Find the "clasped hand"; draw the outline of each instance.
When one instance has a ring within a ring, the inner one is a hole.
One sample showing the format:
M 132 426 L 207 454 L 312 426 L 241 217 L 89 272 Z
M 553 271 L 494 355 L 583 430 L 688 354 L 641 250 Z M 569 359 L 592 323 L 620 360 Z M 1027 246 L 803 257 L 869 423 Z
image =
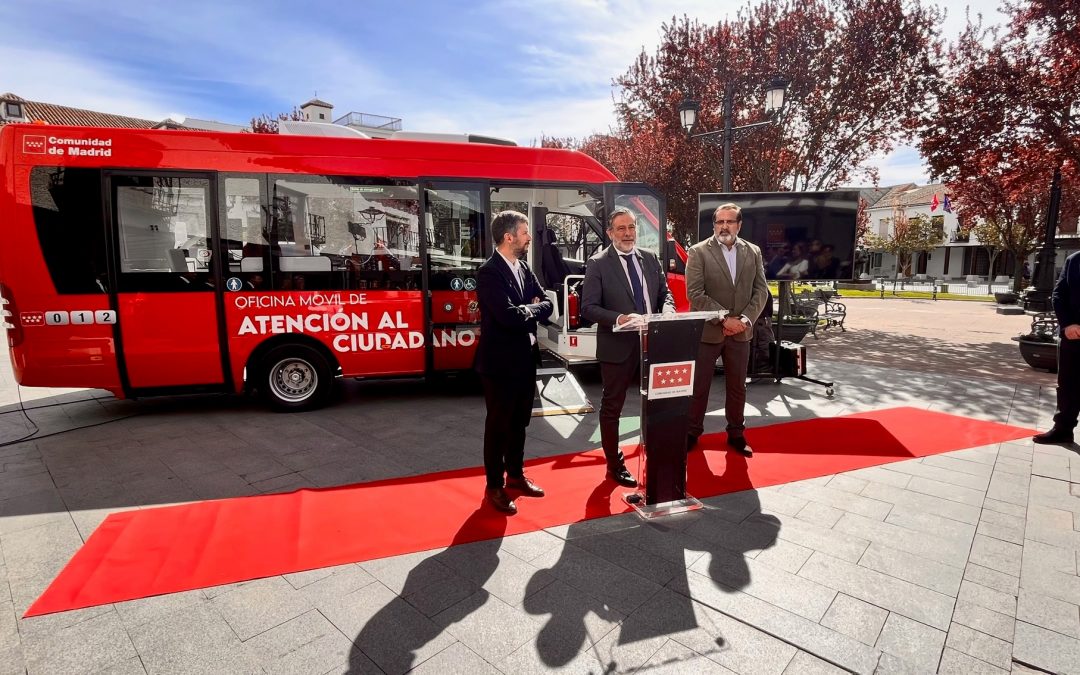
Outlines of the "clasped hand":
M 736 335 L 745 331 L 746 327 L 745 323 L 740 318 L 728 315 L 724 318 L 722 322 L 723 331 L 725 336 L 731 336 Z
M 1072 324 L 1065 327 L 1064 334 L 1066 338 L 1072 340 L 1076 340 L 1080 339 L 1080 324 Z

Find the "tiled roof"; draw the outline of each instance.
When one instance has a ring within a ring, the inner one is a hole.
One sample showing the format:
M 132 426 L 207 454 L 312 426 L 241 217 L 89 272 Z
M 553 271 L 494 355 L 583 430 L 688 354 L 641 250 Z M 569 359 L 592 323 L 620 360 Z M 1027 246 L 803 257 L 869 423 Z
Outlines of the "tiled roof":
M 314 98 L 301 105 L 300 108 L 303 108 L 314 105 L 333 109 L 333 105 L 316 98 Z
M 158 122 L 156 121 L 105 113 L 35 101 L 28 101 L 10 93 L 0 94 L 0 100 L 9 100 L 22 102 L 24 110 L 24 114 L 29 122 L 41 121 L 49 124 L 64 125 L 146 129 L 153 128 Z M 0 127 L 9 121 L 0 119 Z

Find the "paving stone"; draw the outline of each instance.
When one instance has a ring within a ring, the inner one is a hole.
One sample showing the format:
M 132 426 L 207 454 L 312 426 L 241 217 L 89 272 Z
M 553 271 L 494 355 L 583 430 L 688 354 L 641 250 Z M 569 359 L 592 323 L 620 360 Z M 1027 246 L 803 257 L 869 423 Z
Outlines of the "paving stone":
M 946 633 L 893 612 L 886 620 L 878 640 L 877 649 L 897 657 L 923 672 L 931 672 L 936 669 L 946 637 Z
M 875 542 L 870 545 L 859 562 L 860 565 L 953 597 L 957 594 L 964 572 L 961 568 L 948 565 L 910 553 L 894 549 Z
M 157 620 L 130 629 L 128 633 L 148 673 L 153 675 L 182 672 L 224 672 L 253 673 L 261 671 L 258 663 L 244 650 L 234 632 L 209 604 L 199 604 L 171 613 Z
M 905 506 L 895 506 L 884 522 L 906 529 L 955 540 L 969 542 L 974 538 L 976 527 L 970 524 L 949 518 L 928 513 L 920 512 Z
M 888 611 L 839 592 L 820 624 L 824 626 L 830 628 L 870 646 L 875 645 L 883 625 L 889 613 Z
M 921 464 L 932 467 L 936 467 L 959 473 L 963 473 L 988 479 L 993 472 L 996 461 L 996 450 L 989 455 L 980 452 L 980 455 L 955 453 L 939 455 L 931 455 L 918 460 Z M 990 457 L 990 463 L 974 460 L 981 455 L 983 459 Z
M 619 633 L 619 643 L 632 643 L 666 636 L 731 670 L 740 673 L 782 673 L 796 652 L 795 648 L 755 628 L 732 618 L 704 604 L 693 601 L 679 593 L 666 589 L 654 596 L 609 636 Z
M 1022 621 L 1017 621 L 1013 651 L 1013 659 L 1025 665 L 1033 666 L 1046 672 L 1063 673 L 1080 673 L 1080 640 L 1057 633 Z
M 431 619 L 487 661 L 494 662 L 503 659 L 527 641 L 535 639 L 542 626 L 541 619 L 509 605 L 499 598 L 483 590 L 442 612 Z
M 1072 637 L 1080 639 L 1080 608 L 1076 605 L 1055 598 L 1040 594 L 1026 588 L 1021 588 L 1019 593 L 1016 619 Z
M 947 628 L 952 614 L 953 598 L 884 574 L 816 552 L 801 569 L 799 574 L 831 588 L 837 589 L 849 595 L 936 627 Z
M 967 541 L 950 539 L 932 534 L 910 530 L 902 527 L 852 514 L 846 514 L 835 524 L 834 529 L 894 549 L 907 552 L 919 557 L 962 568 L 967 559 L 969 547 Z
M 501 671 L 497 669 L 462 643 L 456 642 L 445 649 L 419 665 L 408 673 L 412 675 L 479 675 L 499 675 Z
M 956 600 L 974 604 L 1011 617 L 1015 617 L 1016 607 L 1016 596 L 999 591 L 968 580 L 963 580 Z
M 672 556 L 663 556 L 635 546 L 630 539 L 617 536 L 612 534 L 574 539 L 574 544 L 610 562 L 661 585 L 665 584 L 677 575 L 684 574 L 686 568 L 683 560 L 672 560 Z M 536 573 L 535 568 L 531 568 L 530 576 Z M 503 572 L 503 565 L 500 565 L 499 572 Z M 518 600 L 510 604 L 517 604 Z
M 388 588 L 396 593 L 401 593 L 408 582 L 409 588 L 424 588 L 434 583 L 451 579 L 457 575 L 451 570 L 439 562 L 437 558 L 428 562 L 428 558 L 433 558 L 442 550 L 432 550 L 368 561 L 359 564 L 363 569 Z
M 1013 617 L 964 601 L 958 601 L 953 616 L 953 621 L 1006 641 L 1012 641 L 1016 622 Z
M 709 550 L 715 549 L 716 545 L 692 536 L 682 530 L 683 524 L 678 524 L 678 528 L 667 527 L 661 522 L 645 522 L 639 528 L 622 530 L 609 535 L 628 543 L 637 549 L 685 568 L 690 566 L 704 555 Z
M 921 461 L 913 462 L 897 462 L 890 466 L 890 470 L 911 475 L 914 480 L 908 484 L 908 489 L 915 489 L 915 477 L 970 489 L 980 492 L 985 492 L 989 483 L 989 474 L 973 475 L 968 472 L 962 472 L 939 466 L 934 466 L 926 464 Z
M 140 657 L 134 657 L 129 659 L 122 661 L 93 674 L 96 675 L 145 675 L 146 671 Z
M 907 486 L 909 490 L 976 507 L 981 507 L 982 502 L 987 493 L 980 489 L 973 489 L 915 475 Z
M 716 611 L 735 618 L 783 640 L 788 643 L 855 672 L 871 672 L 877 660 L 877 651 L 847 636 L 749 595 L 720 588 L 710 579 L 693 572 L 688 575 L 685 588 L 673 589 Z
M 149 597 L 115 604 L 114 607 L 125 627 L 130 629 L 161 618 L 173 612 L 206 603 L 203 593 L 199 590 L 188 591 Z
M 1006 675 L 1011 671 L 1001 669 L 961 652 L 946 646 L 943 652 L 938 671 L 939 675 Z
M 657 673 L 675 675 L 690 672 L 707 674 L 726 675 L 733 672 L 728 669 L 674 640 L 667 640 L 642 667 L 639 672 Z
M 348 660 L 352 645 L 351 641 L 340 632 L 318 611 L 313 610 L 275 627 L 245 642 L 244 648 L 260 665 L 267 674 L 305 673 L 321 673 Z
M 888 466 L 881 467 L 873 467 L 847 472 L 847 475 L 865 480 L 869 483 L 874 482 L 894 486 L 900 488 L 906 487 L 912 477 L 908 474 L 905 474 L 889 470 Z M 865 492 L 865 486 L 863 492 Z
M 561 547 L 561 539 L 544 530 L 537 531 L 504 537 L 500 543 L 500 550 L 506 551 L 525 562 L 529 562 L 548 551 L 557 544 Z
M 380 583 L 373 583 L 343 597 L 337 602 L 320 610 L 337 629 L 353 641 L 357 648 L 383 671 L 398 675 L 425 661 L 455 642 L 455 638 L 440 625 L 429 619 Z M 463 616 L 469 608 L 459 603 L 458 610 Z M 471 597 L 487 597 L 487 593 L 478 593 Z
M 1003 669 L 1010 668 L 1012 648 L 1011 642 L 980 632 L 959 623 L 954 623 L 950 629 L 946 643 L 949 647 Z
M 771 486 L 756 491 L 760 500 L 760 512 L 793 516 L 808 504 L 808 500 L 781 491 L 782 486 Z
M 297 591 L 279 576 L 258 580 L 239 588 L 215 597 L 211 602 L 233 629 L 241 640 L 246 640 L 269 629 L 287 622 L 311 610 L 313 606 L 302 593 Z
M 758 563 L 763 563 L 790 573 L 796 574 L 813 552 L 813 550 L 779 538 L 775 544 L 759 553 L 754 559 Z
M 988 498 L 984 500 L 983 509 L 990 510 L 1000 513 L 1022 517 L 1026 517 L 1027 510 L 1025 505 L 1019 505 Z
M 1031 474 L 1066 481 L 1070 481 L 1069 458 L 1055 455 L 1050 455 L 1043 453 L 1036 453 L 1033 458 Z
M 826 486 L 835 489 L 858 494 L 866 486 L 869 481 L 846 474 L 837 474 L 830 479 Z
M 814 550 L 823 552 L 835 557 L 853 562 L 859 559 L 869 544 L 868 540 L 863 539 L 806 522 L 796 518 L 781 516 L 780 523 L 779 538 L 789 541 Z
M 95 672 L 128 660 L 138 655 L 115 612 L 109 612 L 53 633 L 40 633 L 26 637 L 21 643 L 27 670 L 31 672 L 56 673 Z
M 561 550 L 550 552 L 534 560 L 533 564 L 550 574 L 620 612 L 627 615 L 662 587 L 658 584 L 622 568 L 571 543 L 567 543 Z
M 615 629 L 626 616 L 595 601 L 562 581 L 556 580 L 535 593 L 527 596 L 523 605 L 524 610 L 538 619 L 542 624 L 535 642 L 536 648 L 546 663 L 567 664 L 576 658 L 578 653 L 591 647 L 611 631 Z
M 783 487 L 783 491 L 809 500 L 825 504 L 852 513 L 879 520 L 885 519 L 891 509 L 891 504 L 883 502 L 846 491 L 823 486 L 799 484 L 789 484 Z
M 0 675 L 26 675 L 27 672 L 22 648 L 19 644 L 8 647 L 0 647 Z
M 1025 518 L 998 513 L 984 508 L 978 528 L 978 534 L 1021 545 L 1024 539 Z
M 897 506 L 903 506 L 915 511 L 932 514 L 975 525 L 979 522 L 981 510 L 975 506 L 954 501 L 908 489 L 903 489 L 890 485 L 881 484 L 871 482 L 863 491 L 863 495 L 891 503 Z
M 848 672 L 804 651 L 798 651 L 784 672 L 784 675 L 841 675 Z
M 819 502 L 809 501 L 805 507 L 798 512 L 797 517 L 808 522 L 818 525 L 825 528 L 832 528 L 835 524 L 845 512 L 837 508 Z
M 888 653 L 879 652 L 880 656 L 876 669 L 874 669 L 874 675 L 923 675 L 926 671 L 921 670 L 912 664 L 898 657 Z
M 1023 546 L 977 534 L 973 541 L 969 558 L 970 562 L 1014 576 L 1020 576 L 1023 550 Z
M 699 560 L 690 569 L 732 589 L 741 590 L 760 599 L 815 621 L 821 620 L 836 594 L 835 590 L 767 564 L 726 552 L 717 552 Z
M 1015 478 L 1027 478 L 1027 476 L 1014 476 L 1001 472 L 996 472 L 993 476 L 989 487 L 986 492 L 986 498 L 1026 507 L 1028 503 L 1029 486 L 1011 479 Z
M 964 578 L 979 584 L 1010 595 L 1016 595 L 1019 587 L 1019 577 L 1008 574 L 972 563 L 969 563 L 964 571 Z

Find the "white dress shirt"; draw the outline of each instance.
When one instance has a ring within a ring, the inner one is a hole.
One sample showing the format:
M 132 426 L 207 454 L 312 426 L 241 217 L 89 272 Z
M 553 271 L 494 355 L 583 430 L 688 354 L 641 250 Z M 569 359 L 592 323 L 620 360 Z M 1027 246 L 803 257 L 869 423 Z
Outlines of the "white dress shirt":
M 634 287 L 630 279 L 630 274 L 636 273 L 641 284 L 645 303 L 645 313 L 648 314 L 652 313 L 651 305 L 648 288 L 643 273 L 643 267 L 642 260 L 636 246 L 629 254 L 619 251 L 616 247 L 615 251 L 619 256 L 623 270 L 627 277 L 627 281 L 631 289 Z M 635 260 L 636 272 L 632 271 L 628 266 L 628 262 L 624 255 L 632 255 Z
M 725 245 L 718 237 L 714 235 L 726 262 L 730 273 L 733 286 L 736 282 L 737 256 L 736 258 L 738 238 L 737 237 L 730 248 Z M 739 317 L 748 327 L 753 325 L 746 315 L 740 315 Z M 728 314 L 734 316 L 730 311 Z
M 509 267 L 515 280 L 516 280 L 519 292 L 523 299 L 523 306 L 530 317 L 533 317 L 533 312 L 528 306 L 528 299 L 525 299 L 523 270 L 520 261 L 517 257 L 509 258 L 502 254 L 497 248 L 496 250 Z M 529 337 L 532 344 L 536 344 L 536 338 L 534 334 L 530 333 Z

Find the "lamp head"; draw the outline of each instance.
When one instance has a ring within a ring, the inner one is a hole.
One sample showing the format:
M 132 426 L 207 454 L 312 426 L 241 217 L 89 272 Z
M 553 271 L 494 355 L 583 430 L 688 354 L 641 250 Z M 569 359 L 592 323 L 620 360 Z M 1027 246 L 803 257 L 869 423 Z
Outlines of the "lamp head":
M 688 134 L 692 132 L 697 123 L 698 114 L 700 110 L 700 104 L 697 100 L 686 98 L 679 104 L 679 111 L 681 124 Z
M 791 81 L 781 76 L 775 76 L 770 82 L 767 89 L 765 101 L 765 112 L 770 113 L 777 112 L 783 108 L 786 90 Z

